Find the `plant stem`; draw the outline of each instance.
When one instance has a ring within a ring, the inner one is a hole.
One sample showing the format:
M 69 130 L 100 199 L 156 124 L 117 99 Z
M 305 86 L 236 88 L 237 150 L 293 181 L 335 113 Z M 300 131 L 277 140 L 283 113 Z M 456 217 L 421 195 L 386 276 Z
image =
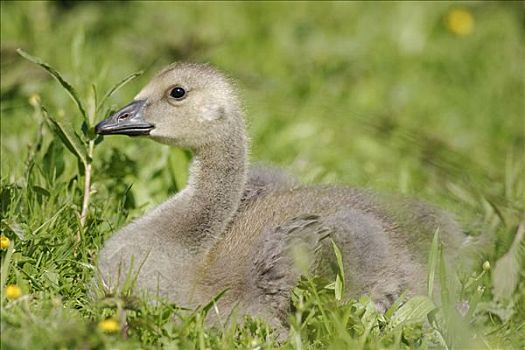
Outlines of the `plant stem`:
M 90 140 L 89 142 L 88 155 L 85 166 L 84 190 L 84 194 L 80 219 L 81 228 L 85 227 L 85 224 L 87 217 L 90 198 L 91 192 L 91 186 L 92 164 L 92 160 L 95 140 Z M 77 238 L 80 239 L 80 237 Z

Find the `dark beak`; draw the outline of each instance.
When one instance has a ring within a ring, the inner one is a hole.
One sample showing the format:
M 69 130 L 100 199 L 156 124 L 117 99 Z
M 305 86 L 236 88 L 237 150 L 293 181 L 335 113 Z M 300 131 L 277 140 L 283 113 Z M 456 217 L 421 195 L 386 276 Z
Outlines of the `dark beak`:
M 149 123 L 144 120 L 143 113 L 146 102 L 145 100 L 137 100 L 139 101 L 134 101 L 113 114 L 106 119 L 96 125 L 95 130 L 97 134 L 105 135 L 114 134 L 120 134 L 132 136 L 143 135 L 149 135 L 150 131 L 154 129 L 154 125 Z

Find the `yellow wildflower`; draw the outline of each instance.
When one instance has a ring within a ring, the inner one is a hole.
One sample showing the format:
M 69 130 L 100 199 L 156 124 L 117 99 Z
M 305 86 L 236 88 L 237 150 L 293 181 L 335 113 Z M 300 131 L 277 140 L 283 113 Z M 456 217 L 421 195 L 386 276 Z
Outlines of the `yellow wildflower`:
M 10 240 L 6 236 L 2 235 L 0 237 L 0 248 L 3 250 L 7 249 L 10 245 Z
M 98 324 L 98 328 L 102 331 L 108 333 L 112 333 L 117 332 L 120 330 L 120 326 L 118 322 L 114 319 L 110 318 L 99 322 Z
M 40 104 L 40 96 L 38 94 L 34 93 L 30 96 L 29 101 L 29 103 L 34 107 L 38 107 Z
M 8 285 L 5 290 L 5 295 L 8 299 L 13 300 L 15 300 L 21 297 L 22 296 L 22 292 L 21 288 L 16 285 Z
M 449 31 L 459 36 L 464 36 L 468 35 L 472 33 L 474 28 L 474 18 L 468 10 L 464 9 L 452 9 L 448 14 L 446 18 L 446 24 Z
M 485 261 L 482 266 L 483 270 L 485 271 L 489 271 L 491 268 L 490 262 L 489 261 Z

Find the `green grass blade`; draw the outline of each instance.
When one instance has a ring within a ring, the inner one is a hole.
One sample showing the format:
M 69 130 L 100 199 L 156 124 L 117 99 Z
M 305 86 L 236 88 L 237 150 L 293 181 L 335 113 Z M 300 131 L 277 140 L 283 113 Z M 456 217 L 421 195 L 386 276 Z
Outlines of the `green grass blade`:
M 85 165 L 87 164 L 87 156 L 85 150 L 80 141 L 74 134 L 70 132 L 60 123 L 52 117 L 48 113 L 44 106 L 40 106 L 42 114 L 53 132 L 58 136 L 66 148 L 81 162 Z
M 206 315 L 209 314 L 208 313 L 214 305 L 218 304 L 217 303 L 229 289 L 227 288 L 226 288 L 215 295 L 208 303 L 204 305 L 201 309 L 205 316 Z
M 108 98 L 109 98 L 116 92 L 121 88 L 134 79 L 139 76 L 143 74 L 143 71 L 138 71 L 136 72 L 131 74 L 127 76 L 108 90 L 108 92 L 104 95 L 99 104 L 97 108 L 97 111 L 104 105 Z
M 18 54 L 30 61 L 41 66 L 43 68 L 61 84 L 68 93 L 75 103 L 83 118 L 87 121 L 87 114 L 85 109 L 80 99 L 78 94 L 72 85 L 63 78 L 59 72 L 41 59 L 37 57 L 31 55 L 21 49 L 17 49 Z

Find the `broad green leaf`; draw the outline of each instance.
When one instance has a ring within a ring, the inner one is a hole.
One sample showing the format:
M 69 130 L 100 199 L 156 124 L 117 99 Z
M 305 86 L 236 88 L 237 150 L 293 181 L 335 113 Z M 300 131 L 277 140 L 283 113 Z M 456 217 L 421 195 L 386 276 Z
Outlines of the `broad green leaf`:
M 436 272 L 439 255 L 439 228 L 435 233 L 433 239 L 429 256 L 428 265 L 427 288 L 427 294 L 429 298 L 432 298 L 434 282 L 435 278 L 435 272 Z
M 53 139 L 50 143 L 47 150 L 44 155 L 43 160 L 43 167 L 42 169 L 45 175 L 48 179 L 50 184 L 54 179 L 59 176 L 64 172 L 65 166 L 63 156 L 63 152 L 64 148 L 57 139 Z
M 432 332 L 434 339 L 436 339 L 441 348 L 445 350 L 449 350 L 449 347 L 442 333 L 438 329 L 434 328 Z
M 50 116 L 44 106 L 41 107 L 42 114 L 50 127 L 55 134 L 59 137 L 68 150 L 76 156 L 79 161 L 86 165 L 86 158 L 85 148 L 83 147 L 81 142 L 75 134 L 69 131 L 56 120 Z
M 415 296 L 409 300 L 395 312 L 391 320 L 390 327 L 394 328 L 402 324 L 416 323 L 425 321 L 428 314 L 436 308 L 436 307 L 432 300 L 426 296 Z
M 333 249 L 335 254 L 338 266 L 338 270 L 334 287 L 335 296 L 336 300 L 341 300 L 342 297 L 344 293 L 345 287 L 344 268 L 342 256 L 341 252 L 334 241 L 332 240 L 331 239 Z
M 89 147 L 87 141 L 83 138 L 75 131 L 73 131 L 73 133 L 77 140 L 79 144 L 80 144 L 85 148 Z
M 344 284 L 341 279 L 339 273 L 336 277 L 335 285 L 334 287 L 335 297 L 338 301 L 342 299 L 342 296 L 344 292 Z
M 122 80 L 116 84 L 111 88 L 108 91 L 101 100 L 100 103 L 97 108 L 97 111 L 101 108 L 109 97 L 110 97 L 121 88 L 127 84 L 129 82 L 139 76 L 143 74 L 143 71 L 138 71 L 127 76 Z
M 73 86 L 64 79 L 61 74 L 48 64 L 39 58 L 31 55 L 21 49 L 17 49 L 17 51 L 21 56 L 30 61 L 41 66 L 42 67 L 61 84 L 68 93 L 75 103 L 83 118 L 87 121 L 87 114 L 85 109 L 76 91 Z
M 398 309 L 407 299 L 407 292 L 405 291 L 399 296 L 389 308 L 384 315 L 384 316 L 387 320 L 391 318 Z
M 25 240 L 26 239 L 24 230 L 23 228 L 18 222 L 6 219 L 2 219 L 1 223 L 3 227 L 1 228 L 3 229 L 7 228 L 7 229 L 15 234 L 17 238 L 21 240 Z
M 91 84 L 91 88 L 87 101 L 87 109 L 89 125 L 91 127 L 95 121 L 97 105 L 97 95 L 96 86 L 93 84 Z
M 0 290 L 4 291 L 4 287 L 6 283 L 9 272 L 11 260 L 13 253 L 15 250 L 15 244 L 12 240 L 11 243 L 9 247 L 5 256 L 3 256 L 2 261 L 0 277 Z
M 50 196 L 50 192 L 46 189 L 42 187 L 37 185 L 33 185 L 32 187 L 34 191 L 44 196 L 48 197 Z
M 520 280 L 520 270 L 525 262 L 525 214 L 519 226 L 510 249 L 497 261 L 492 275 L 493 289 L 494 294 L 497 299 L 500 300 L 510 299 Z
M 440 242 L 439 247 L 439 256 L 438 260 L 439 272 L 439 279 L 440 285 L 441 299 L 442 305 L 447 306 L 445 307 L 450 307 L 451 303 L 449 302 L 451 301 L 447 276 L 446 266 L 443 246 Z

